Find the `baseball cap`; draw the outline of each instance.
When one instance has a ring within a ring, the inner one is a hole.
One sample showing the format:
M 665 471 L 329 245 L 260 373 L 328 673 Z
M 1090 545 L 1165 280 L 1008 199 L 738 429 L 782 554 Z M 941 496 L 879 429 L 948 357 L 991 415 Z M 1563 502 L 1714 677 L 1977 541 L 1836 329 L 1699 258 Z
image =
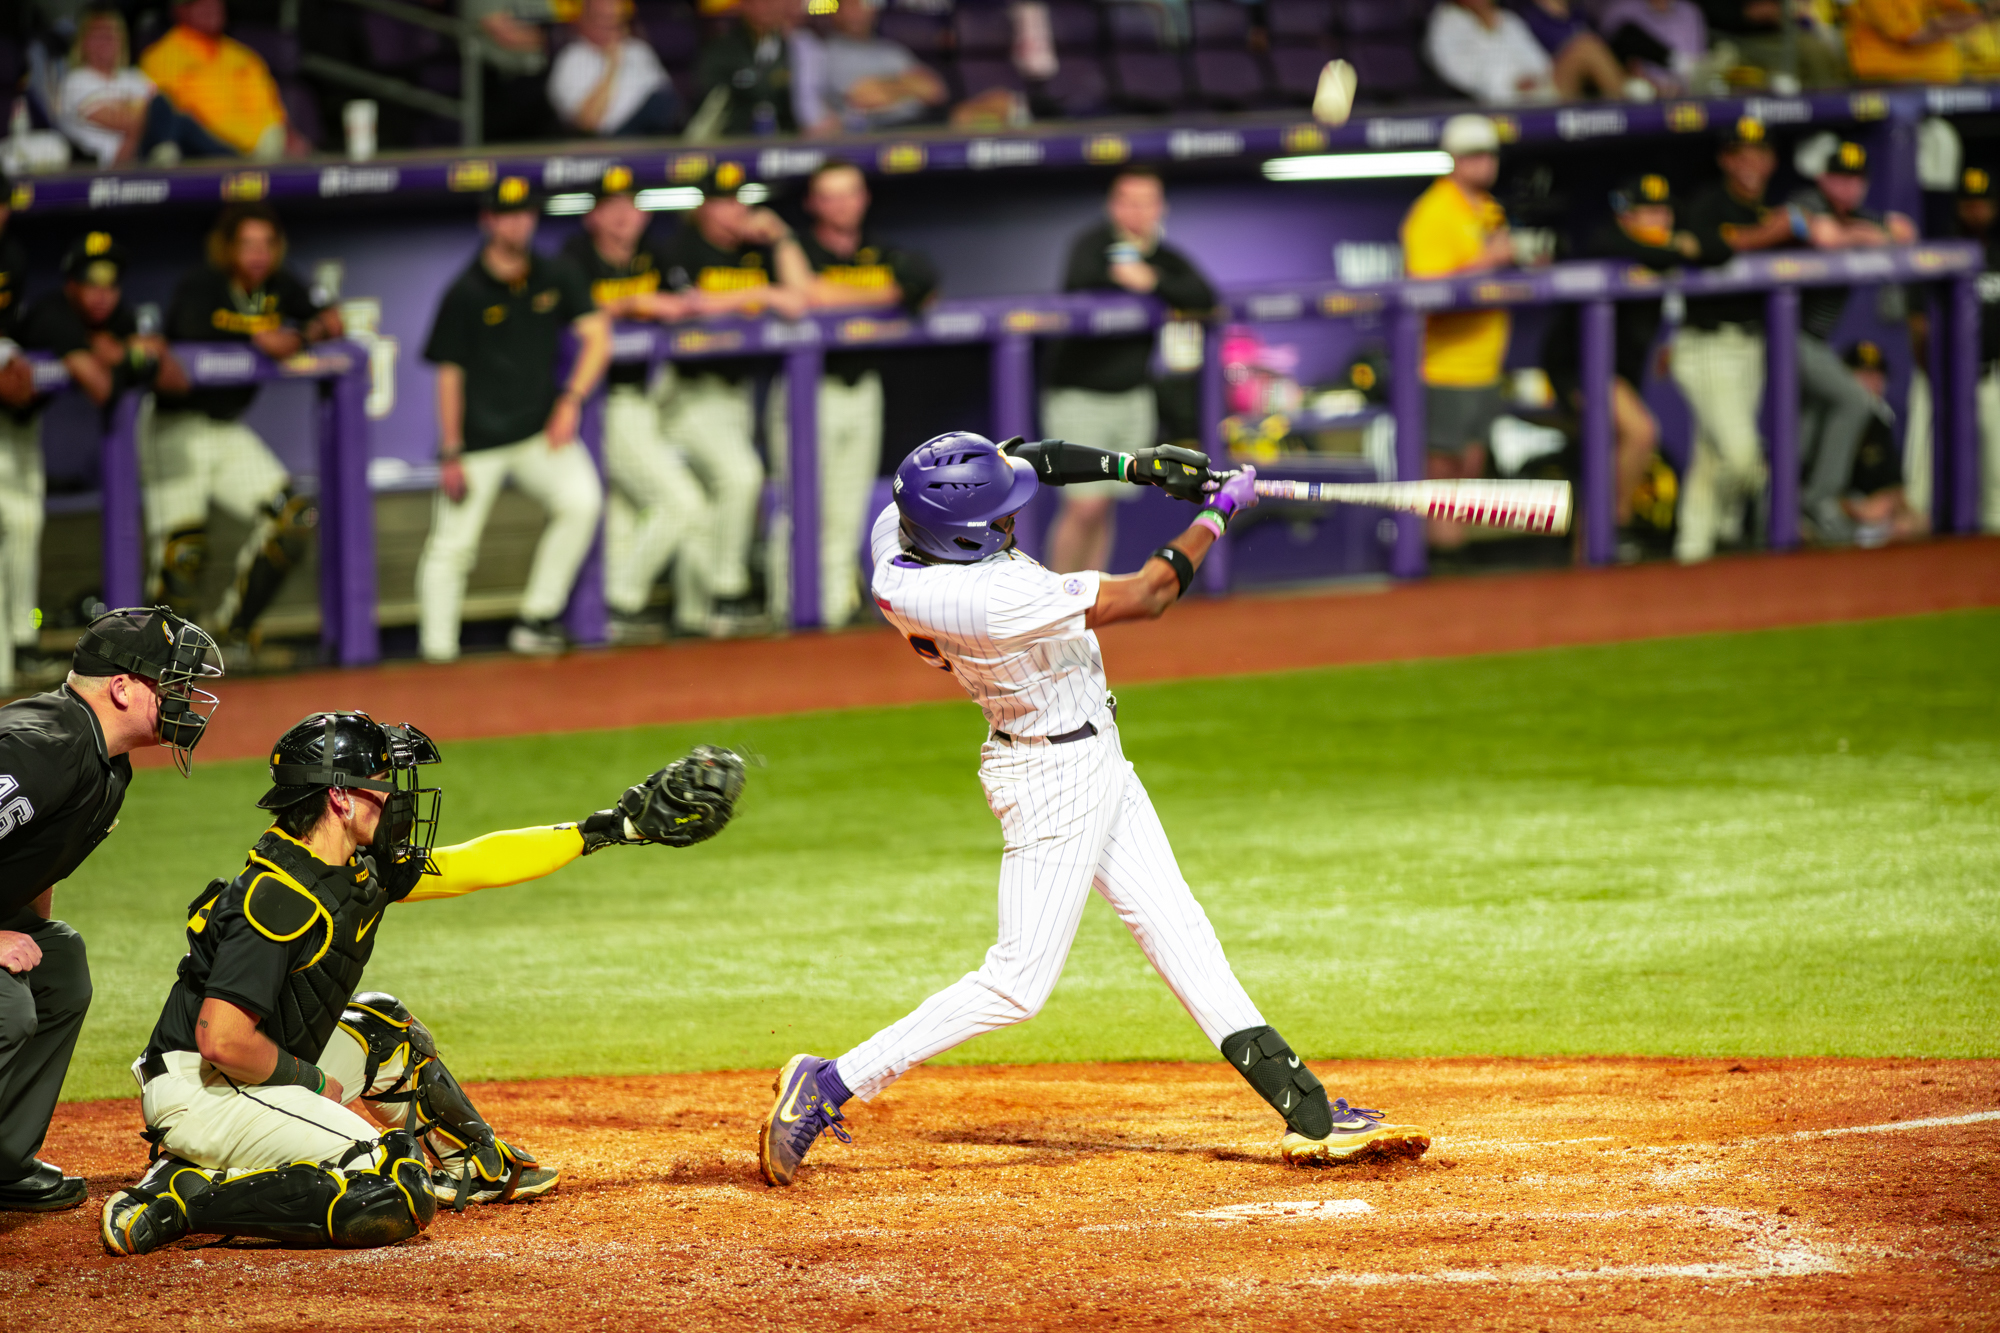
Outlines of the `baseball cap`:
M 1994 197 L 1992 176 L 1986 169 L 1979 167 L 1966 167 L 1960 174 L 1957 194 L 1960 199 L 1989 199 Z
M 77 642 L 72 661 L 72 671 L 79 676 L 106 677 L 122 674 L 144 674 L 156 679 L 174 666 L 184 620 L 165 607 L 112 610 L 94 619 Z
M 1461 113 L 1451 117 L 1445 122 L 1440 139 L 1440 148 L 1455 157 L 1483 153 L 1497 153 L 1500 147 L 1499 135 L 1492 120 L 1486 116 L 1473 113 Z
M 130 260 L 128 254 L 106 231 L 92 231 L 71 245 L 63 257 L 61 269 L 64 278 L 90 286 L 109 287 L 117 285 Z
M 1843 356 L 1843 361 L 1850 367 L 1855 369 L 1886 372 L 1886 362 L 1880 347 L 1872 341 L 1862 340 L 1850 347 Z
M 593 198 L 598 201 L 615 196 L 633 196 L 637 190 L 636 179 L 632 169 L 621 164 L 614 164 L 604 171 L 592 191 Z
M 500 179 L 486 192 L 482 204 L 483 210 L 494 213 L 505 213 L 531 211 L 537 208 L 539 204 L 536 191 L 525 176 L 511 175 Z
M 1746 115 L 1735 120 L 1721 135 L 1721 146 L 1724 151 L 1745 146 L 1769 147 L 1768 129 L 1760 118 Z
M 746 169 L 739 163 L 725 160 L 715 163 L 698 184 L 704 199 L 725 198 L 733 199 L 744 185 L 751 183 Z
M 1611 203 L 1614 213 L 1624 213 L 1634 208 L 1645 206 L 1671 206 L 1673 201 L 1670 183 L 1664 175 L 1649 172 L 1632 177 L 1622 183 L 1612 192 Z
M 1836 174 L 1861 176 L 1867 173 L 1868 152 L 1860 143 L 1850 140 L 1840 140 L 1829 156 L 1822 170 L 1826 174 Z

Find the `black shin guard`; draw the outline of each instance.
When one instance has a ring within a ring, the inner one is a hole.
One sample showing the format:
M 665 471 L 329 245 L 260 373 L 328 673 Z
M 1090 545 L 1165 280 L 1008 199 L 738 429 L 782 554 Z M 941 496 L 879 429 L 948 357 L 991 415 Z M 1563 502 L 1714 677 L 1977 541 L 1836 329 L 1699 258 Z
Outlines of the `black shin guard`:
M 1332 1130 L 1331 1112 L 1324 1087 L 1271 1026 L 1263 1026 L 1232 1033 L 1219 1044 L 1223 1055 L 1257 1092 L 1281 1114 L 1290 1130 L 1312 1139 L 1325 1138 Z
M 207 557 L 208 539 L 205 526 L 192 526 L 169 533 L 165 542 L 158 574 L 160 599 L 186 619 L 199 616 L 201 595 L 200 584 Z
M 429 1228 L 436 1207 L 415 1141 L 405 1132 L 395 1130 L 381 1139 L 383 1160 L 378 1167 L 349 1170 L 303 1162 L 229 1178 L 179 1171 L 172 1180 L 175 1195 L 183 1201 L 189 1233 L 268 1239 L 301 1247 L 372 1248 L 408 1239 Z
M 317 527 L 317 509 L 310 499 L 291 494 L 289 489 L 271 502 L 263 542 L 236 582 L 235 607 L 228 629 L 238 637 L 246 636 L 279 592 L 288 573 L 304 558 L 310 533 Z

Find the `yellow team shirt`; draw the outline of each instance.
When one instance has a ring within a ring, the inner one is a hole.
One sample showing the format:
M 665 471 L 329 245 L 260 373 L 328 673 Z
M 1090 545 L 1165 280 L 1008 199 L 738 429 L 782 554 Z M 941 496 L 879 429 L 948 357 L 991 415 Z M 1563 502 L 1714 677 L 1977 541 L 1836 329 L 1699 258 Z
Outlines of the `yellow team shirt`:
M 1972 6 L 1956 0 L 1854 0 L 1848 11 L 1846 31 L 1851 68 L 1858 79 L 1866 81 L 1956 83 L 1964 77 L 1964 64 L 1959 42 L 1951 37 L 1913 47 L 1904 44 L 1936 16 L 1974 12 Z
M 271 126 L 285 126 L 287 118 L 277 86 L 262 58 L 248 47 L 228 37 L 210 38 L 184 26 L 177 26 L 145 51 L 138 66 L 173 104 L 238 152 L 248 154 Z
M 1484 192 L 1472 198 L 1449 176 L 1443 176 L 1421 195 L 1404 219 L 1401 234 L 1407 275 L 1415 279 L 1451 276 L 1479 258 L 1491 236 L 1506 225 L 1501 206 Z M 1498 381 L 1510 334 L 1510 317 L 1505 310 L 1475 310 L 1431 315 L 1426 322 L 1424 382 L 1444 387 L 1484 387 Z

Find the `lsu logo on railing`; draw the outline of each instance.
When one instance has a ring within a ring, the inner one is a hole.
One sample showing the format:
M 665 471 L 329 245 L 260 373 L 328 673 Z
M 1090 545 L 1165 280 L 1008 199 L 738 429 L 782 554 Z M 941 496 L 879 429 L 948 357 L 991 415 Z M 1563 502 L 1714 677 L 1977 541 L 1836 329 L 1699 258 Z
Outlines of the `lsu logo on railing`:
M 1126 161 L 1131 155 L 1130 143 L 1123 135 L 1101 134 L 1093 136 L 1085 142 L 1084 151 L 1086 161 L 1098 165 L 1114 165 Z
M 869 343 L 903 338 L 910 335 L 913 327 L 910 321 L 901 319 L 885 320 L 866 318 L 853 318 L 841 322 L 836 328 L 835 339 L 844 344 Z
M 1381 310 L 1384 304 L 1383 298 L 1377 293 L 1360 293 L 1332 292 L 1322 296 L 1319 303 L 1322 314 L 1329 316 L 1341 316 L 1375 312 Z
M 1060 311 L 1040 311 L 1023 309 L 1010 311 L 1004 317 L 1002 323 L 1006 331 L 1019 334 L 1059 333 L 1068 331 L 1071 322 L 1067 313 Z
M 667 174 L 669 181 L 678 184 L 686 184 L 700 181 L 710 171 L 711 159 L 706 153 L 685 153 L 676 155 L 669 160 Z
M 1872 121 L 1886 118 L 1889 112 L 1889 107 L 1885 96 L 1876 92 L 1858 92 L 1850 96 L 1849 107 L 1851 115 L 1858 121 Z
M 1927 272 L 1937 272 L 1957 270 L 1963 267 L 1958 258 L 1950 252 L 1927 246 L 1915 248 L 1909 255 L 1909 261 L 1914 268 Z
M 1683 102 L 1672 104 L 1665 108 L 1664 119 L 1668 131 L 1676 133 L 1698 133 L 1706 130 L 1708 123 L 1707 108 L 1700 103 Z
M 495 173 L 493 164 L 490 160 L 478 159 L 466 159 L 451 163 L 447 171 L 447 188 L 459 192 L 473 192 L 485 190 L 492 185 Z
M 1285 151 L 1295 153 L 1312 153 L 1322 151 L 1327 145 L 1328 137 L 1317 125 L 1308 123 L 1288 126 L 1283 132 L 1282 143 Z
M 687 355 L 734 351 L 744 346 L 744 336 L 740 330 L 729 330 L 713 331 L 698 329 L 689 329 L 676 332 L 672 339 L 673 351 Z
M 1495 113 L 1488 116 L 1493 125 L 1497 137 L 1503 144 L 1519 142 L 1520 137 L 1520 125 L 1517 118 L 1509 114 Z
M 230 202 L 253 202 L 262 200 L 268 195 L 269 179 L 265 172 L 252 170 L 225 174 L 220 183 L 220 198 Z
M 1475 284 L 1472 290 L 1472 298 L 1475 302 L 1491 304 L 1509 304 L 1526 302 L 1534 299 L 1536 292 L 1534 284 L 1526 282 L 1493 281 Z
M 927 164 L 927 153 L 923 144 L 904 142 L 884 146 L 878 153 L 877 160 L 879 169 L 885 173 L 902 174 L 922 171 Z
M 1771 274 L 1774 278 L 1793 281 L 1824 276 L 1828 270 L 1824 263 L 1816 260 L 1783 258 L 1773 260 L 1771 267 Z

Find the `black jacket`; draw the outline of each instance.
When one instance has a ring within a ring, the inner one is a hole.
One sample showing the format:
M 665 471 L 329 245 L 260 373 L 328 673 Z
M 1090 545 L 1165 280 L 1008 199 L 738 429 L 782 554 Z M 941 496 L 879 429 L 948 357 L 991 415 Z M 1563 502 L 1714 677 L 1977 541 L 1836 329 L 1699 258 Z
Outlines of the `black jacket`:
M 1150 332 L 1127 337 L 1061 339 L 1055 343 L 1050 355 L 1048 383 L 1058 387 L 1075 387 L 1103 393 L 1124 393 L 1147 383 L 1154 338 Z M 1173 310 L 1189 313 L 1205 313 L 1216 303 L 1215 291 L 1187 257 L 1163 242 L 1144 258 L 1158 273 L 1158 284 L 1153 294 Z M 1110 222 L 1103 222 L 1083 233 L 1072 246 L 1064 278 L 1064 292 L 1102 291 L 1121 294 L 1126 290 L 1111 280 L 1108 253 L 1116 238 Z
M 768 122 L 762 132 L 792 133 L 798 129 L 795 118 L 788 41 L 783 37 L 769 37 L 760 41 L 740 20 L 704 46 L 697 69 L 697 82 L 703 100 L 720 87 L 729 89 L 728 107 L 718 132 L 727 136 L 742 136 L 760 132 L 759 120 Z
M 1628 300 L 1615 303 L 1614 373 L 1636 389 L 1642 387 L 1662 315 L 1659 300 Z M 1608 222 L 1589 234 L 1576 249 L 1576 258 L 1622 260 L 1657 272 L 1679 267 L 1692 262 L 1672 248 L 1649 245 L 1634 238 L 1614 222 Z M 1542 354 L 1544 368 L 1557 388 L 1566 394 L 1577 385 L 1580 369 L 1580 339 L 1581 307 L 1573 303 L 1557 307 Z
M 73 873 L 114 826 L 132 775 L 128 757 L 109 757 L 101 726 L 91 708 L 66 686 L 0 707 L 0 920 L 12 917 L 48 889 Z

